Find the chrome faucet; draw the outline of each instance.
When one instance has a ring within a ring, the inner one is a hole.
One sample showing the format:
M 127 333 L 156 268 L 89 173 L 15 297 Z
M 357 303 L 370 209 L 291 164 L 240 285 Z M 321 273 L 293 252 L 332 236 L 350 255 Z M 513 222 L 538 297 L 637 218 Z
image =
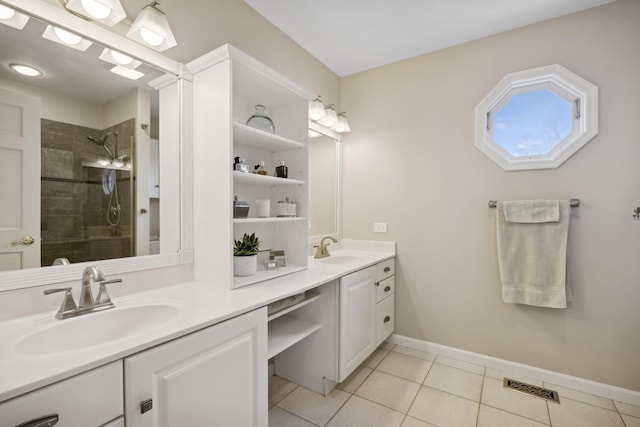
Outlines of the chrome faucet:
M 330 243 L 325 243 L 325 240 L 329 239 L 336 243 L 339 241 L 330 236 L 325 236 L 320 242 L 319 246 L 314 246 L 314 248 L 317 248 L 314 258 L 317 259 L 325 258 L 330 256 L 330 254 L 327 247 Z
M 47 295 L 59 292 L 65 292 L 64 299 L 60 308 L 55 316 L 58 319 L 63 319 L 80 315 L 92 312 L 101 311 L 115 307 L 108 294 L 106 289 L 106 285 L 114 283 L 120 283 L 123 279 L 115 279 L 107 281 L 101 270 L 94 266 L 89 266 L 83 271 L 81 293 L 77 306 L 72 295 L 72 288 L 62 288 L 45 290 L 43 294 Z M 94 300 L 91 289 L 92 282 L 100 282 L 98 297 Z
M 83 308 L 90 307 L 94 305 L 94 301 L 91 289 L 91 282 L 101 282 L 106 280 L 101 270 L 94 266 L 89 266 L 84 269 L 82 277 L 82 281 L 81 292 L 78 304 L 79 308 Z

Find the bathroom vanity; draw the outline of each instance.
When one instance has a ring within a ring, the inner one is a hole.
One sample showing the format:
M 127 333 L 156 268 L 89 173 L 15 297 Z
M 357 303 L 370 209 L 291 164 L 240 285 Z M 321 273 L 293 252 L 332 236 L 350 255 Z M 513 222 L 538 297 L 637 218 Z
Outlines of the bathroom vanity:
M 239 289 L 230 290 L 203 283 L 184 283 L 114 299 L 116 309 L 63 320 L 56 320 L 52 311 L 1 324 L 0 338 L 5 345 L 0 353 L 0 420 L 9 427 L 46 416 L 58 416 L 60 426 L 124 426 L 151 426 L 160 418 L 170 425 L 202 425 L 214 421 L 214 425 L 267 426 L 267 361 L 273 356 L 277 374 L 322 393 L 327 393 L 372 353 L 393 330 L 393 290 L 388 279 L 393 279 L 395 248 L 393 242 L 371 242 L 364 250 L 344 249 L 332 250 L 333 256 L 322 260 L 310 259 L 307 270 Z M 112 325 L 115 319 L 139 311 L 153 320 L 156 312 L 163 314 L 156 321 L 137 326 L 132 321 L 119 323 L 120 334 L 106 336 L 103 342 L 83 338 L 102 334 L 100 318 L 104 315 Z M 56 337 L 56 327 L 79 331 L 87 321 L 94 327 L 75 337 L 81 342 L 69 347 L 43 346 L 39 354 L 35 349 L 39 339 L 49 332 Z M 267 305 L 303 292 L 311 297 L 267 317 Z M 316 349 L 315 355 L 309 356 L 308 349 Z

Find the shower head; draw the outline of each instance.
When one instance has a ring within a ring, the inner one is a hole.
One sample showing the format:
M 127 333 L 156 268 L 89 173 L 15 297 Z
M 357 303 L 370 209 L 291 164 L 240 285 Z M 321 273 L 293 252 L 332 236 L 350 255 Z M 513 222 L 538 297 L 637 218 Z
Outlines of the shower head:
M 113 132 L 109 132 L 98 139 L 92 136 L 87 136 L 87 139 L 91 142 L 97 145 L 102 147 L 107 153 L 110 157 L 112 161 L 116 158 L 114 149 L 111 144 L 107 145 L 109 136 L 116 135 L 117 139 L 117 133 Z

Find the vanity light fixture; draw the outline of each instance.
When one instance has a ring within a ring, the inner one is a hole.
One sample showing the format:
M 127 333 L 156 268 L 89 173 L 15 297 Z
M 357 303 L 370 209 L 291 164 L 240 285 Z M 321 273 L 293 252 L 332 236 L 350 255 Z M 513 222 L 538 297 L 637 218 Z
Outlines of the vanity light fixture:
M 336 132 L 341 133 L 346 133 L 351 132 L 350 126 L 346 117 L 346 113 L 345 112 L 341 112 L 337 115 L 338 121 L 334 126 L 330 127 L 330 129 Z
M 48 24 L 42 37 L 68 47 L 81 51 L 86 51 L 92 42 L 66 30 Z
M 4 5 L 0 4 L 0 22 L 11 27 L 21 30 L 23 29 L 30 17 L 18 12 L 11 8 Z
M 102 52 L 99 57 L 102 60 L 111 64 L 124 67 L 131 69 L 135 69 L 142 64 L 141 61 L 136 60 L 130 56 L 124 54 L 118 51 L 108 48 L 104 48 Z
M 308 136 L 312 138 L 315 138 L 321 136 L 321 133 L 318 132 L 312 129 L 308 129 Z
M 33 67 L 27 65 L 14 63 L 9 65 L 10 68 L 15 71 L 22 75 L 32 77 L 39 77 L 43 75 L 43 73 L 39 70 Z
M 146 45 L 159 52 L 178 45 L 172 32 L 165 14 L 156 6 L 160 4 L 156 1 L 154 1 L 143 8 L 136 18 L 126 36 L 138 42 Z
M 325 110 L 326 114 L 324 118 L 318 121 L 321 124 L 329 128 L 337 124 L 338 120 L 337 114 L 335 110 L 333 105 L 329 105 Z
M 326 117 L 325 107 L 319 96 L 314 100 L 309 103 L 309 119 L 315 121 L 321 120 Z
M 110 70 L 113 73 L 129 79 L 132 80 L 136 80 L 144 76 L 145 74 L 136 70 L 135 70 L 125 67 L 117 65 Z
M 73 13 L 77 14 L 84 18 L 88 18 L 92 20 L 108 26 L 112 26 L 121 21 L 127 16 L 119 0 L 60 0 L 64 7 Z

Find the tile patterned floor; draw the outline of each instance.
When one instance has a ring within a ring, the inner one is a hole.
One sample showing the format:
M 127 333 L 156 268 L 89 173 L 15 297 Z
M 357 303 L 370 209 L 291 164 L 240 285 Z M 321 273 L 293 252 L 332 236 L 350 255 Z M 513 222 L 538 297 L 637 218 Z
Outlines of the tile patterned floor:
M 269 427 L 496 427 L 640 427 L 640 407 L 634 406 L 555 385 L 512 375 L 507 376 L 521 381 L 550 388 L 559 392 L 561 403 L 548 402 L 539 398 L 504 389 L 501 380 L 506 374 L 496 370 L 391 344 L 383 343 L 351 376 L 325 397 L 276 376 L 269 378 Z

